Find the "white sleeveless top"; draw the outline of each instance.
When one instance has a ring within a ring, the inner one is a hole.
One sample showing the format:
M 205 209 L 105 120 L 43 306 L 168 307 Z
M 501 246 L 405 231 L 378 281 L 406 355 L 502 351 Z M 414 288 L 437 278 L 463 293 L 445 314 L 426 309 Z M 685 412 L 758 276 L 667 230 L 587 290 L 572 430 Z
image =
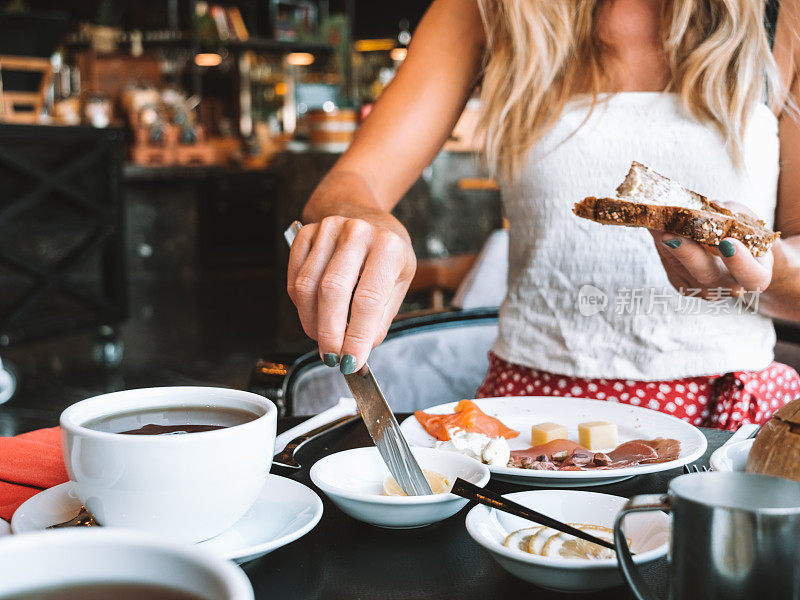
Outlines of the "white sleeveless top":
M 503 201 L 510 224 L 508 291 L 500 311 L 499 336 L 492 348 L 499 357 L 516 364 L 574 377 L 660 380 L 765 368 L 773 358 L 775 333 L 770 319 L 735 305 L 731 299 L 716 304 L 679 295 L 669 283 L 650 234 L 644 229 L 601 225 L 578 217 L 571 212 L 575 202 L 587 196 L 614 196 L 633 159 L 711 199 L 744 203 L 771 227 L 776 203 L 779 149 L 777 120 L 765 105 L 759 105 L 749 123 L 744 142 L 744 168 L 737 169 L 718 131 L 683 112 L 675 94 L 635 92 L 616 94 L 598 105 L 584 124 L 588 109 L 584 102 L 572 101 L 556 124 L 532 150 L 526 166 L 514 182 L 503 182 Z

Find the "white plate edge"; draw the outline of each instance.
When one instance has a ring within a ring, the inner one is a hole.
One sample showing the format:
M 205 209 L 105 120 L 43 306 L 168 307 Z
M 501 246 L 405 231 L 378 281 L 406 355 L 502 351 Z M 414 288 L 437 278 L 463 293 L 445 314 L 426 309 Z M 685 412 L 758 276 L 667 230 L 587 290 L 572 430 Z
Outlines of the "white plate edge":
M 313 495 L 314 513 L 310 521 L 300 528 L 275 539 L 259 544 L 245 547 L 229 552 L 220 552 L 202 546 L 209 540 L 192 544 L 223 559 L 236 561 L 243 558 L 260 556 L 284 546 L 302 537 L 315 528 L 321 519 L 324 511 L 324 505 L 318 494 L 310 487 L 300 482 L 275 474 L 269 474 L 268 478 L 278 478 L 283 485 L 296 486 L 303 488 L 302 493 L 311 495 L 309 501 Z M 45 529 L 26 530 L 21 532 L 15 531 L 12 525 L 14 521 L 15 512 L 9 524 L 9 535 L 23 535 L 32 531 L 42 531 Z M 53 491 L 57 488 L 67 489 L 73 484 L 72 480 L 49 488 L 43 492 Z M 21 509 L 33 496 L 21 504 L 17 510 Z
M 694 452 L 665 463 L 656 463 L 603 471 L 538 471 L 505 467 L 489 466 L 491 473 L 523 479 L 562 479 L 566 480 L 585 479 L 604 479 L 613 477 L 630 476 L 665 471 L 688 464 L 703 456 L 707 449 L 708 441 L 699 428 L 672 415 L 640 406 L 616 403 L 596 399 L 553 396 L 510 396 L 506 397 L 493 397 L 469 399 L 479 405 L 485 401 L 495 401 L 514 402 L 526 400 L 550 400 L 554 399 L 598 403 L 603 405 L 621 407 L 613 410 L 624 410 L 629 409 L 635 414 L 640 411 L 647 411 L 647 415 L 655 413 L 660 418 L 673 420 L 692 434 L 699 443 L 699 447 Z M 457 405 L 458 401 L 433 406 L 422 410 L 431 414 L 445 414 Z M 411 414 L 400 425 L 403 432 L 407 422 L 417 421 L 415 415 Z M 409 444 L 413 447 L 425 447 L 415 443 L 406 436 Z M 429 412 L 440 410 L 443 412 Z
M 295 531 L 287 534 L 279 538 L 254 546 L 250 546 L 244 549 L 231 553 L 220 553 L 216 555 L 229 560 L 238 560 L 243 558 L 260 556 L 275 550 L 301 538 L 314 529 L 321 519 L 324 511 L 324 505 L 318 494 L 308 486 L 292 479 L 274 474 L 269 474 L 269 477 L 274 477 L 280 479 L 284 483 L 289 482 L 304 489 L 303 493 L 307 492 L 313 495 L 315 507 L 314 516 L 307 524 Z M 201 542 L 195 545 L 202 547 L 203 542 Z

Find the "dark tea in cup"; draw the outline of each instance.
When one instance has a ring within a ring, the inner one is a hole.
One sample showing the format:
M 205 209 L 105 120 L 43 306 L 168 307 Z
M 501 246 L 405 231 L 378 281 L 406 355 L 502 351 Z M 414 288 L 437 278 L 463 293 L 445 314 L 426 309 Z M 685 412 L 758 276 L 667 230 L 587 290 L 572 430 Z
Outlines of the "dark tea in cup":
M 255 414 L 247 411 L 226 407 L 194 406 L 176 407 L 159 407 L 119 413 L 88 421 L 84 426 L 97 431 L 131 435 L 160 435 L 198 433 L 228 428 L 246 423 L 259 417 Z

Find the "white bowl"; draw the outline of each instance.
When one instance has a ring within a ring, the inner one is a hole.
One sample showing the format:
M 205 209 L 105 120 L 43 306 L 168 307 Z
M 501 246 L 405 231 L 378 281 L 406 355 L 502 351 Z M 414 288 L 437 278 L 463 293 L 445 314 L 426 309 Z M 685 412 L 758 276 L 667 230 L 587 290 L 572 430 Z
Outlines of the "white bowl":
M 493 558 L 506 570 L 517 577 L 547 589 L 571 592 L 588 592 L 623 585 L 616 558 L 593 560 L 551 558 L 530 554 L 518 549 L 505 547 L 503 543 L 509 534 L 521 528 L 534 526 L 530 522 L 515 516 L 479 505 L 467 513 L 466 526 L 472 538 L 492 554 Z M 615 517 L 627 500 L 626 498 L 594 492 L 563 490 L 513 492 L 505 497 L 563 522 L 601 525 L 613 529 Z M 638 565 L 652 561 L 665 555 L 668 547 L 670 519 L 666 514 L 659 512 L 649 512 L 628 515 L 625 519 L 624 530 L 631 543 L 634 561 Z
M 382 494 L 383 483 L 389 472 L 376 447 L 365 447 L 339 452 L 328 456 L 316 462 L 310 472 L 311 479 L 342 511 L 356 519 L 375 525 L 388 528 L 411 528 L 424 526 L 450 517 L 466 505 L 467 500 L 450 493 L 421 496 L 386 496 Z M 489 480 L 491 475 L 486 465 L 464 455 L 425 448 L 413 448 L 412 452 L 422 468 L 434 471 L 446 476 L 453 482 L 457 476 L 483 488 Z
M 79 499 L 101 524 L 153 532 L 170 538 L 193 543 L 211 538 L 226 530 L 242 517 L 253 504 L 264 486 L 271 466 L 276 429 L 277 409 L 271 401 L 259 395 L 231 389 L 196 387 L 166 387 L 123 391 L 99 396 L 79 402 L 66 409 L 61 416 L 63 454 L 69 476 Z M 123 435 L 86 428 L 85 424 L 99 418 L 156 407 L 199 407 L 227 407 L 251 412 L 259 416 L 251 421 L 223 429 L 180 435 Z
M 232 563 L 197 548 L 161 539 L 152 535 L 133 531 L 96 529 L 70 529 L 32 533 L 5 537 L 0 540 L 0 563 L 3 575 L 0 579 L 0 596 L 83 583 L 135 583 L 156 585 L 192 593 L 205 600 L 252 600 L 254 596 L 251 585 L 242 571 Z
M 712 453 L 709 460 L 712 470 L 724 472 L 744 472 L 747 460 L 755 439 L 747 439 L 721 447 Z

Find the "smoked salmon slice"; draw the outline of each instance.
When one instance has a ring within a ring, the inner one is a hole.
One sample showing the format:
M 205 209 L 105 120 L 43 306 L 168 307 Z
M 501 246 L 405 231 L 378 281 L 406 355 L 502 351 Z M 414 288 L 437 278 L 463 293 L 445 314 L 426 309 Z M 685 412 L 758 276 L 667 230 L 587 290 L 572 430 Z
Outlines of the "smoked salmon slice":
M 519 432 L 506 427 L 501 421 L 482 412 L 475 403 L 469 400 L 462 400 L 457 405 L 454 413 L 441 415 L 435 414 L 429 414 L 419 410 L 414 413 L 421 426 L 432 436 L 441 441 L 446 441 L 450 439 L 448 431 L 455 428 L 470 432 L 481 433 L 491 437 L 501 437 L 509 439 L 519 436 Z

